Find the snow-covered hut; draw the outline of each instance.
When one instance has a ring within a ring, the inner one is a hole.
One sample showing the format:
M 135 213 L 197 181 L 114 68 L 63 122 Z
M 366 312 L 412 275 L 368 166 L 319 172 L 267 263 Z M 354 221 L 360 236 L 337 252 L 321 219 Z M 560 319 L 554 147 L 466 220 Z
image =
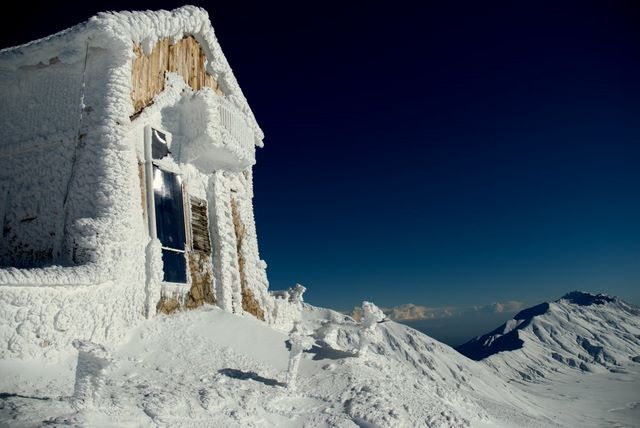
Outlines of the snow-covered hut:
M 131 325 L 146 317 L 210 303 L 236 313 L 247 313 L 272 323 L 277 305 L 267 292 L 266 263 L 259 258 L 252 204 L 252 167 L 255 163 L 255 148 L 262 146 L 263 135 L 219 45 L 205 10 L 189 6 L 170 11 L 101 13 L 86 22 L 46 38 L 0 51 L 0 219 L 3 225 L 0 246 L 0 357 L 30 357 L 68 348 L 74 338 L 87 338 L 102 343 L 120 338 Z

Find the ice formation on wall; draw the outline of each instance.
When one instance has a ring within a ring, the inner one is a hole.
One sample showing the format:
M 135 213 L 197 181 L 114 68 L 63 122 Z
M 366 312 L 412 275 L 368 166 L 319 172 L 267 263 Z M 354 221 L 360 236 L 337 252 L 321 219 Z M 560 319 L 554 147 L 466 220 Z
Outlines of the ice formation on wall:
M 52 354 L 70 347 L 72 339 L 88 339 L 98 343 L 120 339 L 131 325 L 155 314 L 158 299 L 169 299 L 176 308 L 192 300 L 189 288 L 163 283 L 161 249 L 149 234 L 144 178 L 144 128 L 150 126 L 172 134 L 171 155 L 156 164 L 183 177 L 187 194 L 207 201 L 212 258 L 212 301 L 232 313 L 250 313 L 272 324 L 288 325 L 277 318 L 290 313 L 267 292 L 266 263 L 259 258 L 252 202 L 252 167 L 255 162 L 255 146 L 262 146 L 263 135 L 216 39 L 206 11 L 188 6 L 171 11 L 102 13 L 77 26 L 29 44 L 0 51 L 0 123 L 5 134 L 0 144 L 0 217 L 3 223 L 0 251 L 0 356 L 25 358 Z M 152 103 L 134 116 L 132 97 L 132 62 L 137 48 L 148 54 L 159 41 L 170 38 L 174 43 L 186 37 L 194 37 L 206 55 L 205 69 L 219 85 L 220 94 L 208 88 L 193 90 L 178 74 L 166 73 L 163 91 L 155 96 Z

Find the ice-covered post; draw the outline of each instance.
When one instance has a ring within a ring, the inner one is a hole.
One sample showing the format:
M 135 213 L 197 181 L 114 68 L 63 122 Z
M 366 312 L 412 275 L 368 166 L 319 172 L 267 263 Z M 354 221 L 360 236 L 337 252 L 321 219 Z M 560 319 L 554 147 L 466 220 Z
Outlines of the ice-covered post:
M 359 333 L 360 337 L 360 343 L 358 352 L 358 356 L 362 357 L 366 356 L 368 349 L 368 345 L 376 339 L 376 325 L 385 318 L 384 314 L 375 304 L 365 301 L 362 304 L 362 308 L 361 329 Z
M 81 340 L 74 340 L 73 345 L 78 351 L 78 358 L 74 390 L 73 396 L 71 398 L 71 406 L 78 410 L 91 406 L 99 395 L 100 390 L 104 383 L 104 372 L 112 360 L 111 356 L 103 346 L 89 341 Z
M 299 304 L 303 302 L 303 294 L 305 293 L 306 289 L 307 288 L 302 285 L 297 283 L 293 288 L 289 290 L 289 301 L 293 303 Z
M 295 381 L 300 361 L 303 351 L 311 349 L 314 343 L 314 339 L 310 336 L 311 332 L 304 328 L 300 323 L 296 322 L 289 336 L 291 346 L 286 383 L 289 390 L 295 390 Z

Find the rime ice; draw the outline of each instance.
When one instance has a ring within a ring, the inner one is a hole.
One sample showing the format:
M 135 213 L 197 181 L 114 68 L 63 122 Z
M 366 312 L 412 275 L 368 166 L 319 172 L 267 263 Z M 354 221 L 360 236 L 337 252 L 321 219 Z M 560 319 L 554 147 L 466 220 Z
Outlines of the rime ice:
M 290 327 L 288 301 L 277 301 L 269 295 L 265 261 L 260 260 L 252 204 L 252 175 L 256 146 L 262 147 L 263 135 L 219 45 L 205 10 L 189 6 L 170 11 L 101 13 L 86 22 L 52 36 L 0 52 L 0 124 L 4 132 L 0 147 L 0 216 L 3 226 L 0 253 L 0 357 L 36 358 L 70 350 L 72 340 L 80 339 L 103 343 L 121 340 L 129 328 L 159 312 L 169 313 L 212 303 L 232 313 L 245 313 L 275 325 Z

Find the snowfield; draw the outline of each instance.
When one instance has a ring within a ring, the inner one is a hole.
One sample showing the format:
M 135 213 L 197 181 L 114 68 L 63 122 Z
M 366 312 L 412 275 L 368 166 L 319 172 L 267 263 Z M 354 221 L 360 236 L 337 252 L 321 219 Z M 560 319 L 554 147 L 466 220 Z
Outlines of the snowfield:
M 250 317 L 235 315 L 213 307 L 152 319 L 133 329 L 126 342 L 107 348 L 103 354 L 109 361 L 91 394 L 80 408 L 73 399 L 78 353 L 70 353 L 55 361 L 4 360 L 0 362 L 0 423 L 4 426 L 213 426 L 218 427 L 275 426 L 396 427 L 431 426 L 435 427 L 484 426 L 522 427 L 553 426 L 635 426 L 638 420 L 640 365 L 631 360 L 621 361 L 614 371 L 603 370 L 593 373 L 566 371 L 531 382 L 511 377 L 512 372 L 496 373 L 496 363 L 478 362 L 468 359 L 451 348 L 401 324 L 385 320 L 367 334 L 367 350 L 361 349 L 362 325 L 337 312 L 305 304 L 298 330 L 314 332 L 315 345 L 303 353 L 294 388 L 286 387 L 290 351 L 288 335 Z M 516 356 L 518 351 L 501 353 Z

